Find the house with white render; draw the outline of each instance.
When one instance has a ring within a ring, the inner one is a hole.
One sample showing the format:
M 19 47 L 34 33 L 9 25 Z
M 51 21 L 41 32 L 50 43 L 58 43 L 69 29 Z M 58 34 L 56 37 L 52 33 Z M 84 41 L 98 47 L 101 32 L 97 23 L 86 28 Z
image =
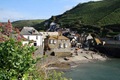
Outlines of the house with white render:
M 42 34 L 40 34 L 37 30 L 32 27 L 23 27 L 23 28 L 20 33 L 22 35 L 24 35 L 22 36 L 28 40 L 32 41 L 34 42 L 30 45 L 36 46 L 34 47 L 37 47 L 37 49 L 36 53 L 38 54 L 40 54 L 38 53 L 43 54 L 43 38 Z M 29 42 L 26 41 L 25 43 L 25 40 L 23 44 L 27 44 Z

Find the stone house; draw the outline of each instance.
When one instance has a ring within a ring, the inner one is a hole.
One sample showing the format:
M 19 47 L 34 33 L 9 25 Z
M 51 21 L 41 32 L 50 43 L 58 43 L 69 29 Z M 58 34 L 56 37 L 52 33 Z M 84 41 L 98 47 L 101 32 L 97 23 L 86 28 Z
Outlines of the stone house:
M 45 45 L 47 44 L 44 44 L 45 43 L 44 39 L 45 40 L 47 36 L 58 36 L 60 34 L 57 32 L 39 32 L 41 35 L 42 33 L 43 39 L 43 48 L 44 46 Z
M 55 56 L 60 56 L 61 58 L 62 56 L 70 56 L 70 52 L 71 52 L 71 43 L 70 43 L 70 39 L 68 39 L 67 37 L 61 35 L 58 35 L 58 36 L 48 36 L 48 39 L 47 42 L 45 42 L 45 46 L 47 44 L 47 47 L 50 47 L 48 48 L 50 51 L 48 51 L 49 53 L 46 53 L 46 54 L 55 55 Z M 46 48 L 46 46 L 44 48 Z M 45 41 L 46 41 L 46 40 Z

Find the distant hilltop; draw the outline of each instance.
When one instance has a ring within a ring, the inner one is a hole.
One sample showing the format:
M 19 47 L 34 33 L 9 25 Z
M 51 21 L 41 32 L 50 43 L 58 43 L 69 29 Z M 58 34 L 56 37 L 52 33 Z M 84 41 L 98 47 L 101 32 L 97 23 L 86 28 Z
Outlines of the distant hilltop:
M 12 22 L 13 26 L 19 28 L 23 28 L 25 26 L 31 26 L 37 29 L 37 30 L 41 30 L 41 28 L 39 26 L 40 23 L 46 20 L 44 19 L 37 19 L 35 20 L 20 20 Z

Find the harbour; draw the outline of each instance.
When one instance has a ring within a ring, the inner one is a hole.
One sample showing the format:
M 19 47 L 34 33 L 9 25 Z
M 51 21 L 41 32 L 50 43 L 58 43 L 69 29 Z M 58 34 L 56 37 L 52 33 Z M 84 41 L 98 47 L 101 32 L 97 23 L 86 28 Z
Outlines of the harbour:
M 113 40 L 103 40 L 107 43 L 104 45 L 102 45 L 94 46 L 95 50 L 96 49 L 100 52 L 108 56 L 109 57 L 120 58 L 120 52 L 119 54 L 120 48 L 120 41 L 119 40 L 115 40 L 111 39 Z
M 101 61 L 97 61 L 93 62 L 85 63 L 80 64 L 78 67 L 70 69 L 70 70 L 65 72 L 65 76 L 69 78 L 72 78 L 74 80 L 120 80 L 120 75 L 119 77 L 120 71 L 120 62 L 119 64 L 120 60 L 120 59 L 109 59 L 111 60 Z

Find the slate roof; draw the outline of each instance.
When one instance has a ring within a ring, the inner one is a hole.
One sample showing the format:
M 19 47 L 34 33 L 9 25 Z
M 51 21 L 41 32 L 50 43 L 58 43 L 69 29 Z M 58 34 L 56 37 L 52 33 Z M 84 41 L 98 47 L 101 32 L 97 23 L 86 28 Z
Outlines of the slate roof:
M 32 27 L 25 27 L 21 30 L 20 34 L 25 35 L 29 35 L 40 34 L 37 30 Z

